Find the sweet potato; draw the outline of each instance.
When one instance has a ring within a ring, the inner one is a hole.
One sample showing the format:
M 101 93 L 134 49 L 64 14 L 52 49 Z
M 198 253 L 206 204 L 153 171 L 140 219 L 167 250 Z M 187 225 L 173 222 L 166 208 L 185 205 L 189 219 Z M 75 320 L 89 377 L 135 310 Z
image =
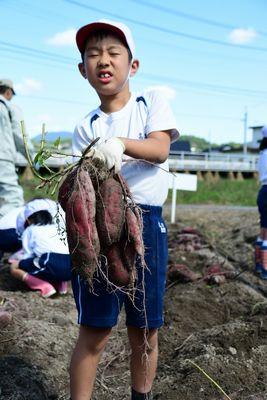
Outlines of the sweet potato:
M 135 266 L 137 257 L 137 252 L 136 254 L 135 246 L 133 242 L 125 241 L 125 243 L 121 249 L 122 258 L 123 264 L 127 270 L 130 274 L 133 279 L 135 279 L 136 275 L 136 270 Z
M 108 272 L 108 279 L 113 283 L 118 286 L 125 286 L 129 285 L 130 281 L 130 274 L 127 270 L 123 264 L 122 259 L 121 249 L 119 244 L 115 243 L 110 246 L 107 252 Z
M 125 217 L 125 209 L 123 199 L 122 189 L 120 183 L 111 177 L 104 181 L 101 185 L 98 193 L 97 194 L 96 221 L 97 228 L 101 244 L 103 250 L 108 246 L 119 241 L 121 236 L 123 226 Z
M 69 198 L 73 190 L 74 184 L 77 178 L 78 170 L 77 166 L 75 168 L 70 171 L 66 176 L 59 188 L 58 199 L 59 202 L 63 210 L 66 211 L 66 206 Z
M 75 182 L 74 189 L 68 200 L 66 208 L 66 218 L 67 236 L 73 268 L 91 283 L 94 272 L 98 264 L 98 260 L 100 249 L 100 245 L 97 231 L 95 223 L 95 194 L 90 177 L 82 168 L 80 168 L 77 175 L 77 181 Z
M 127 207 L 126 212 L 126 224 L 128 236 L 128 240 L 133 242 L 135 246 L 135 249 L 136 253 L 142 257 L 144 257 L 144 248 L 142 234 L 142 227 L 140 226 L 140 222 L 131 207 Z
M 138 255 L 144 266 L 144 249 L 142 235 L 142 221 L 140 208 L 136 207 L 127 184 L 119 174 L 113 175 L 102 162 L 96 163 L 89 158 L 84 158 L 79 163 L 66 177 L 59 190 L 59 201 L 66 213 L 66 225 L 69 248 L 74 270 L 84 278 L 92 285 L 94 272 L 100 267 L 100 253 L 107 257 L 107 278 L 117 286 L 132 287 L 136 277 L 136 259 Z
M 0 328 L 2 329 L 6 327 L 12 320 L 12 315 L 8 312 L 3 310 L 2 312 L 0 309 Z

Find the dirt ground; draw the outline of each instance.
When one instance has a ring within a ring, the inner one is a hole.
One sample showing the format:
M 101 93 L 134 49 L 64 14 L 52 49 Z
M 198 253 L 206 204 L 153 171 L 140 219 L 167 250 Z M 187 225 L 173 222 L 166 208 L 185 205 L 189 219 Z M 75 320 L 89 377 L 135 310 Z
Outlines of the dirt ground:
M 160 400 L 263 400 L 267 398 L 267 282 L 261 281 L 253 272 L 253 243 L 258 232 L 258 215 L 256 209 L 181 206 L 177 208 L 177 223 L 169 226 L 170 267 L 180 263 L 187 266 L 200 277 L 196 281 L 186 283 L 180 279 L 168 280 L 165 301 L 165 323 L 160 332 L 160 355 L 158 372 L 154 387 L 154 398 Z M 68 400 L 68 364 L 78 331 L 76 323 L 76 312 L 71 291 L 65 296 L 43 299 L 36 293 L 28 291 L 24 285 L 11 278 L 5 262 L 0 267 L 0 308 L 12 312 L 13 321 L 0 331 L 0 400 Z M 93 400 L 129 399 L 129 350 L 122 314 L 119 326 L 115 330 L 100 363 Z M 219 265 L 227 279 L 221 285 L 207 278 L 207 267 Z M 194 247 L 189 240 L 185 246 L 180 234 L 182 229 L 189 226 L 197 229 L 198 245 Z M 226 392 L 226 397 L 192 362 L 204 370 Z M 169 209 L 164 211 L 169 219 Z

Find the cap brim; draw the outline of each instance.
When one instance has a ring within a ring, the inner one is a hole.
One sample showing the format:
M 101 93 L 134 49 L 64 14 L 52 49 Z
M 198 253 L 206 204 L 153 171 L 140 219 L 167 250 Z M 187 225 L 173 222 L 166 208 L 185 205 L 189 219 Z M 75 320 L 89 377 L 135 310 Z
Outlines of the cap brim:
M 85 50 L 86 42 L 91 34 L 101 29 L 107 29 L 117 34 L 122 38 L 126 45 L 127 45 L 127 41 L 123 31 L 113 25 L 107 23 L 101 22 L 95 22 L 90 24 L 86 25 L 79 29 L 76 35 L 76 40 L 77 46 L 81 54 L 83 54 Z

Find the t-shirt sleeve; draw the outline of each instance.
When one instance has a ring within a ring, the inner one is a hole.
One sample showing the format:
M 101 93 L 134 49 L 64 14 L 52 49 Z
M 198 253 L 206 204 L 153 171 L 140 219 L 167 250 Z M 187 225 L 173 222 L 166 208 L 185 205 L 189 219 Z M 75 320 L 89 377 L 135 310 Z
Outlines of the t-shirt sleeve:
M 145 130 L 145 134 L 148 135 L 153 132 L 158 131 L 162 131 L 171 130 L 171 141 L 173 142 L 177 140 L 179 136 L 179 131 L 178 133 L 176 121 L 174 115 L 168 102 L 162 93 L 158 91 L 152 91 L 146 93 L 145 97 L 148 101 L 147 103 L 148 109 L 148 113 L 147 122 Z
M 26 228 L 22 235 L 22 247 L 24 252 L 23 259 L 28 259 L 26 258 L 34 257 L 34 253 L 32 243 L 32 231 L 31 227 L 27 227 L 29 228 Z
M 81 125 L 77 125 L 74 131 L 72 142 L 72 147 L 73 155 L 76 156 L 81 156 L 82 153 L 89 143 L 89 139 L 84 129 Z

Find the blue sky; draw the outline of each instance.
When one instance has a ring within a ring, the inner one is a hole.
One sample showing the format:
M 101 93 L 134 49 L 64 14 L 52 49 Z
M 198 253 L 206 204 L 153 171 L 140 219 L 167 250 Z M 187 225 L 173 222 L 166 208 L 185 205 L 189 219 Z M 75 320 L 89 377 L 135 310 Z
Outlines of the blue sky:
M 64 130 L 73 131 L 75 125 L 86 113 L 99 104 L 97 96 L 78 72 L 77 65 L 80 59 L 74 40 L 75 31 L 84 24 L 103 18 L 118 20 L 127 24 L 131 29 L 136 42 L 137 54 L 141 64 L 139 72 L 131 81 L 131 89 L 135 91 L 150 87 L 159 87 L 168 97 L 176 117 L 178 128 L 182 134 L 196 135 L 216 143 L 222 143 L 230 141 L 242 142 L 244 137 L 243 116 L 246 108 L 248 115 L 248 126 L 267 123 L 267 26 L 267 0 L 164 0 L 126 0 L 122 1 L 50 0 L 39 2 L 32 0 L 0 0 L 1 21 L 0 32 L 0 77 L 13 79 L 18 94 L 13 100 L 22 108 L 30 137 L 40 132 L 42 123 L 46 123 L 47 131 Z M 252 136 L 248 130 L 248 141 Z

